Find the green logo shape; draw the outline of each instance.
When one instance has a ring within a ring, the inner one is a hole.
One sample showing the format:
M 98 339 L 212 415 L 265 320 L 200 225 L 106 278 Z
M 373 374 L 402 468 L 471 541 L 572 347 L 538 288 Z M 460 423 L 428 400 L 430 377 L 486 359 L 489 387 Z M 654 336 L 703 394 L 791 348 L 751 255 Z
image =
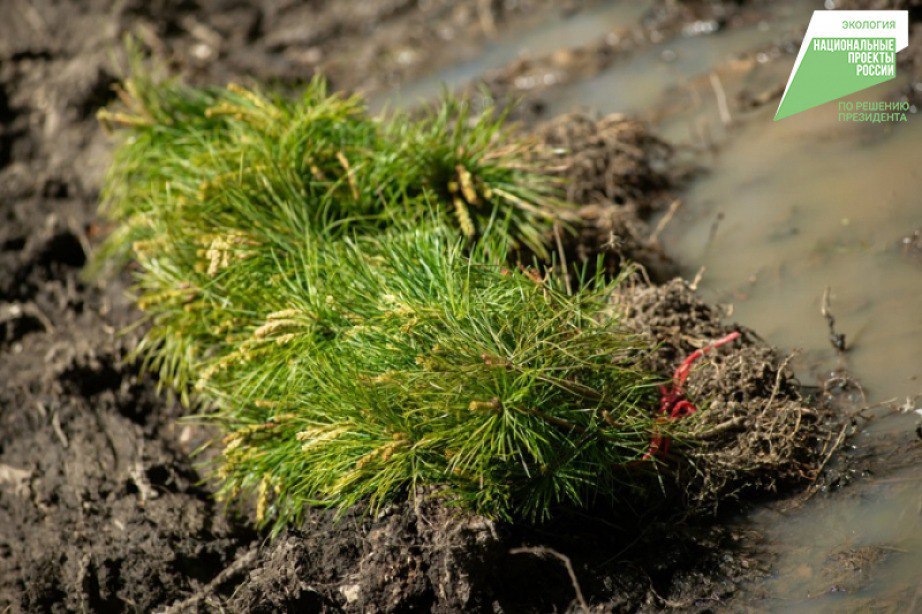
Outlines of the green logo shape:
M 893 79 L 895 75 L 896 38 L 837 37 L 832 38 L 814 38 L 807 42 L 810 46 L 797 69 L 774 118 L 776 121 L 814 107 Z

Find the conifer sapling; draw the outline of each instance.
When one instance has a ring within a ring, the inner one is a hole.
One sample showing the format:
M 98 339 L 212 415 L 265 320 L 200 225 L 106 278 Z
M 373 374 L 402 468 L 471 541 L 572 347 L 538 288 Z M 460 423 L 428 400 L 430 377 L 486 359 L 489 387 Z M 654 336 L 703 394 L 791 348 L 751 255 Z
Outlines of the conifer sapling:
M 104 261 L 136 260 L 136 290 L 147 328 L 138 350 L 148 368 L 225 432 L 215 473 L 224 499 L 255 492 L 260 522 L 295 522 L 307 506 L 381 505 L 429 485 L 449 500 L 494 517 L 541 519 L 559 505 L 584 506 L 597 499 L 617 500 L 652 482 L 637 478 L 636 465 L 654 469 L 658 462 L 643 460 L 653 438 L 681 427 L 657 420 L 658 380 L 642 366 L 649 343 L 624 332 L 607 298 L 618 280 L 588 279 L 570 293 L 543 269 L 515 260 L 517 253 L 549 258 L 544 242 L 553 223 L 568 214 L 531 144 L 512 133 L 492 108 L 474 116 L 465 102 L 448 101 L 426 117 L 369 118 L 359 99 L 331 95 L 319 79 L 295 102 L 238 87 L 198 89 L 169 82 L 156 84 L 142 74 L 124 83 L 121 108 L 101 112 L 101 120 L 120 129 L 123 137 L 104 191 L 104 211 L 115 224 L 101 255 Z

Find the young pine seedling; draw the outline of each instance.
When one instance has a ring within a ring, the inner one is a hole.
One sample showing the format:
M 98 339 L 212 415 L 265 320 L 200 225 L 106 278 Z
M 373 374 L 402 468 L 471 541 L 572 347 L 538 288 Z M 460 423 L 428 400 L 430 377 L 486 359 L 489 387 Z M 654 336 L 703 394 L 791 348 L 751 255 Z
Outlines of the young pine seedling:
M 542 169 L 533 144 L 514 135 L 491 108 L 475 116 L 463 102 L 449 101 L 424 117 L 369 118 L 358 99 L 331 95 L 318 79 L 294 102 L 238 87 L 197 89 L 140 76 L 124 83 L 121 108 L 101 112 L 102 122 L 118 128 L 123 138 L 103 192 L 104 212 L 115 225 L 102 251 L 102 261 L 136 261 L 136 289 L 147 330 L 138 348 L 146 366 L 225 431 L 215 472 L 223 499 L 256 494 L 258 520 L 280 527 L 299 518 L 307 506 L 379 506 L 427 487 L 441 496 L 490 517 L 543 519 L 558 505 L 585 506 L 599 500 L 615 501 L 651 486 L 650 442 L 678 428 L 657 418 L 659 380 L 642 367 L 649 343 L 622 330 L 608 299 L 617 281 L 591 278 L 569 293 L 553 278 L 514 260 L 527 252 L 545 259 L 548 232 L 569 210 L 555 198 L 559 187 Z

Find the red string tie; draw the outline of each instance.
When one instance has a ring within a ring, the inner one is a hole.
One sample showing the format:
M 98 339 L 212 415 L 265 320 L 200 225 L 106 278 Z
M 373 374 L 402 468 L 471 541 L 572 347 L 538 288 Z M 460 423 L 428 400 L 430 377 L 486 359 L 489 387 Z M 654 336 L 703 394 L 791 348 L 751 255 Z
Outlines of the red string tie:
M 687 417 L 698 411 L 696 406 L 690 401 L 685 398 L 685 384 L 694 363 L 708 352 L 714 349 L 730 343 L 737 339 L 741 336 L 740 332 L 733 332 L 703 348 L 696 350 L 685 359 L 674 372 L 671 386 L 661 386 L 660 422 L 679 419 Z M 668 452 L 670 442 L 669 438 L 661 435 L 654 435 L 649 448 L 643 459 L 649 459 L 655 456 L 665 456 Z

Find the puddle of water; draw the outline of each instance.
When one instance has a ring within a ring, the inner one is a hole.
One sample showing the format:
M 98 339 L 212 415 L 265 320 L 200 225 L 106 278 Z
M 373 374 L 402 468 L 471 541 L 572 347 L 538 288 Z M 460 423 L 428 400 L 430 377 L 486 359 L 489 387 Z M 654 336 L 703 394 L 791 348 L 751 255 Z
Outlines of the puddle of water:
M 763 511 L 754 518 L 755 523 L 764 527 L 769 549 L 778 553 L 773 576 L 767 583 L 768 596 L 755 601 L 758 610 L 794 612 L 922 612 L 922 473 L 909 470 L 878 480 L 854 485 L 837 496 L 813 500 L 794 513 L 782 514 L 772 511 Z
M 577 46 L 600 38 L 618 28 L 638 23 L 641 17 L 652 5 L 652 0 L 601 2 L 569 16 L 562 16 L 557 12 L 515 32 L 504 33 L 503 38 L 487 44 L 476 57 L 414 82 L 398 87 L 384 95 L 369 100 L 369 108 L 376 113 L 385 107 L 396 108 L 406 107 L 438 97 L 444 89 L 455 90 L 473 81 L 489 71 L 498 69 L 523 56 L 539 56 L 559 49 Z
M 803 31 L 816 2 L 808 0 L 778 2 L 772 9 L 773 18 L 751 26 L 699 36 L 686 36 L 655 45 L 613 65 L 595 77 L 553 93 L 547 100 L 548 115 L 553 116 L 577 109 L 586 109 L 603 114 L 614 113 L 645 114 L 647 110 L 664 102 L 663 98 L 683 95 L 681 85 L 732 59 L 735 55 L 790 37 L 791 32 Z
M 775 108 L 765 108 L 747 121 L 721 150 L 705 178 L 698 180 L 687 194 L 684 208 L 663 235 L 670 251 L 692 276 L 698 267 L 707 267 L 700 288 L 708 299 L 734 305 L 733 318 L 758 331 L 777 346 L 805 351 L 799 362 L 833 369 L 837 363 L 820 310 L 824 288 L 831 287 L 831 310 L 850 347 L 844 365 L 863 384 L 871 400 L 922 394 L 922 268 L 900 256 L 898 239 L 922 225 L 922 171 L 917 162 L 922 135 L 922 120 L 913 116 L 908 124 L 871 126 L 837 123 L 834 105 L 827 105 L 776 123 L 770 120 Z M 853 96 L 853 100 L 875 99 L 875 89 Z

